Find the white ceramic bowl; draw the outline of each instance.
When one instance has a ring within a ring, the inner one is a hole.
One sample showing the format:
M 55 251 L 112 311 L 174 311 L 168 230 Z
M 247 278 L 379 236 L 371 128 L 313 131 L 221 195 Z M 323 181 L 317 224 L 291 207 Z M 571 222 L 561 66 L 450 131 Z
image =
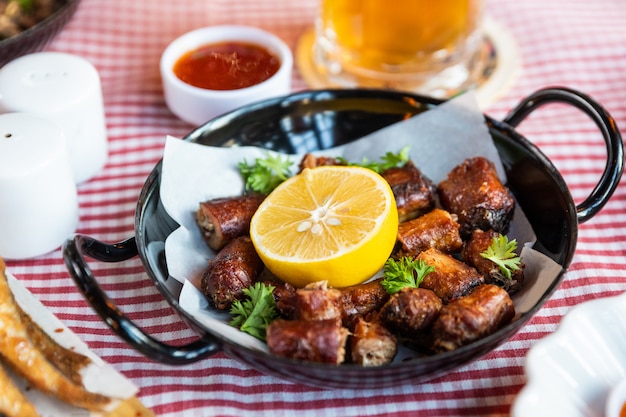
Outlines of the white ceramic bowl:
M 604 417 L 611 390 L 616 388 L 614 396 L 626 394 L 625 390 L 616 389 L 626 376 L 626 294 L 588 301 L 572 309 L 563 319 L 557 330 L 535 344 L 528 353 L 525 366 L 527 383 L 514 402 L 511 417 L 540 417 L 544 416 L 557 417 Z M 605 414 L 610 417 L 616 415 Z
M 183 120 L 195 125 L 200 125 L 219 115 L 247 104 L 268 98 L 285 95 L 290 92 L 293 57 L 290 48 L 279 38 L 273 34 L 254 27 L 231 25 L 223 25 L 202 28 L 186 33 L 169 44 L 161 56 L 160 68 L 166 104 L 173 113 Z M 185 53 L 207 44 L 216 43 L 226 41 L 236 41 L 250 43 L 264 47 L 279 58 L 281 63 L 279 70 L 272 77 L 261 83 L 245 88 L 230 90 L 212 90 L 196 87 L 186 83 L 178 78 L 173 71 L 174 64 Z

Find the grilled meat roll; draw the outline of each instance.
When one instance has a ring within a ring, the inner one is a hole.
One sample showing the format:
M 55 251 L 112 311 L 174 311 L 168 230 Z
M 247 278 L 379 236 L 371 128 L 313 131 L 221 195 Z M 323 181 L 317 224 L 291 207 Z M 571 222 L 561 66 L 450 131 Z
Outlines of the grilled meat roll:
M 217 309 L 227 310 L 235 300 L 244 299 L 243 289 L 248 288 L 258 277 L 263 270 L 264 266 L 248 236 L 241 236 L 232 241 L 216 254 L 215 258 L 211 260 L 201 280 L 201 291 Z
M 487 336 L 491 334 L 513 319 L 515 314 L 513 302 L 506 291 L 496 285 L 486 284 L 479 286 L 469 294 L 449 304 L 442 307 L 439 317 L 434 323 L 432 331 L 433 337 L 433 351 L 438 352 L 450 351 Z
M 326 281 L 318 281 L 307 285 L 303 288 L 296 290 L 294 299 L 295 305 L 295 319 L 304 320 L 323 320 L 336 319 L 340 320 L 342 316 L 341 301 L 342 294 L 338 289 L 328 288 Z
M 266 331 L 268 348 L 273 354 L 294 359 L 333 364 L 340 364 L 345 361 L 346 353 L 346 344 L 349 333 L 341 324 L 341 320 L 290 320 L 278 319 L 269 324 Z
M 196 221 L 201 231 L 203 237 L 208 246 L 215 251 L 218 251 L 235 238 L 245 235 L 249 233 L 250 222 L 252 217 L 265 197 L 265 195 L 259 194 L 247 194 L 239 196 L 212 199 L 201 203 L 196 213 Z
M 507 278 L 498 265 L 480 255 L 487 250 L 492 243 L 494 238 L 497 238 L 500 234 L 493 230 L 484 231 L 477 229 L 473 231 L 470 239 L 463 244 L 462 255 L 465 262 L 478 270 L 485 278 L 485 283 L 496 285 L 506 290 L 509 294 L 513 294 L 521 288 L 524 280 L 523 263 L 519 269 L 511 272 L 510 278 Z
M 412 220 L 400 223 L 398 227 L 398 242 L 402 245 L 398 256 L 415 256 L 427 249 L 432 247 L 446 253 L 451 253 L 456 252 L 461 249 L 463 243 L 459 232 L 460 226 L 453 215 L 446 211 L 438 208 L 436 208 L 431 211 L 423 215 Z
M 356 321 L 353 332 L 349 339 L 350 351 L 350 356 L 353 363 L 364 366 L 379 366 L 391 363 L 397 352 L 397 339 L 387 328 L 377 321 L 369 322 L 360 317 Z
M 493 229 L 501 233 L 506 233 L 513 215 L 515 206 L 515 201 L 509 189 L 503 185 L 492 162 L 482 157 L 475 157 L 466 160 L 451 171 L 445 180 L 438 184 L 438 193 L 441 205 L 450 212 L 457 215 L 461 227 L 460 231 L 463 238 L 469 237 L 472 231 L 477 228 L 484 230 Z
M 393 294 L 380 310 L 378 314 L 378 320 L 395 333 L 406 338 L 414 340 L 418 339 L 420 335 L 428 331 L 435 320 L 437 318 L 442 307 L 442 301 L 433 291 L 423 288 L 418 288 L 406 287 L 401 290 Z
M 389 295 L 381 285 L 382 278 L 365 283 L 342 288 L 340 289 L 341 293 L 342 319 L 344 326 L 352 330 L 356 322 L 360 316 L 364 318 L 380 309 L 389 298 Z
M 429 289 L 439 296 L 444 304 L 446 304 L 460 297 L 469 293 L 476 287 L 484 283 L 484 277 L 474 268 L 434 248 L 431 248 L 420 253 L 416 258 L 435 268 L 434 270 L 426 275 L 420 285 L 420 288 Z
M 403 167 L 396 167 L 385 170 L 381 174 L 388 182 L 393 192 L 397 206 L 399 221 L 402 222 L 415 218 L 428 212 L 434 208 L 436 200 L 436 188 L 433 182 L 427 177 L 416 167 L 412 161 L 408 161 Z

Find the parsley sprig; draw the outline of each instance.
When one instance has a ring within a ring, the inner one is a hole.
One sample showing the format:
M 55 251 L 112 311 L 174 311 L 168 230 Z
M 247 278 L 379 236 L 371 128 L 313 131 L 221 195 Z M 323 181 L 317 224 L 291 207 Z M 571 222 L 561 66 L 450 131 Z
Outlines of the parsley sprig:
M 425 276 L 431 272 L 435 271 L 434 267 L 429 265 L 423 260 L 416 260 L 411 257 L 403 257 L 398 260 L 391 258 L 387 260 L 383 268 L 384 278 L 380 283 L 389 294 L 393 294 L 406 287 L 418 288 Z
M 500 234 L 498 236 L 494 237 L 492 243 L 485 251 L 481 253 L 481 256 L 494 262 L 500 269 L 507 279 L 511 279 L 511 272 L 520 269 L 521 259 L 515 252 L 517 248 L 517 243 L 515 239 L 509 241 L 507 236 Z
M 250 190 L 264 194 L 268 194 L 281 183 L 287 179 L 291 174 L 290 169 L 293 164 L 286 155 L 284 156 L 278 153 L 273 155 L 268 153 L 265 158 L 256 158 L 254 163 L 250 164 L 245 159 L 237 165 L 245 183 L 246 190 Z
M 407 145 L 398 152 L 396 153 L 389 151 L 377 161 L 370 161 L 366 158 L 363 158 L 361 162 L 349 162 L 344 158 L 340 157 L 336 158 L 342 163 L 346 165 L 363 167 L 368 168 L 378 173 L 382 173 L 386 170 L 391 168 L 404 166 L 409 160 L 409 146 Z
M 247 298 L 242 301 L 237 300 L 232 305 L 230 311 L 232 318 L 230 325 L 237 327 L 241 330 L 263 341 L 266 341 L 266 328 L 277 315 L 273 292 L 275 287 L 261 282 L 258 282 L 243 290 Z

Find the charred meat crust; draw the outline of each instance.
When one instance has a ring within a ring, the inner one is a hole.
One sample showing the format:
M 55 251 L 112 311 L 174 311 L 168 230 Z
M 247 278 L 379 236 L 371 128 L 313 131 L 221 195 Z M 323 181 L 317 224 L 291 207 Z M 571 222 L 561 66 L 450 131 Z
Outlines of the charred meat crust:
M 349 338 L 351 362 L 363 366 L 379 366 L 387 364 L 391 362 L 397 353 L 397 339 L 387 328 L 377 321 L 373 321 L 369 322 L 359 317 L 356 322 L 352 335 Z
M 383 324 L 396 333 L 407 338 L 416 338 L 419 334 L 430 330 L 431 325 L 437 318 L 442 307 L 442 301 L 433 291 L 422 288 L 409 288 L 407 287 L 392 295 L 379 312 L 378 318 Z
M 416 218 L 430 211 L 435 207 L 436 199 L 436 187 L 433 182 L 418 169 L 411 160 L 404 165 L 405 166 L 390 168 L 380 174 L 389 184 L 394 195 L 398 212 L 399 221 L 402 222 Z
M 200 203 L 199 207 L 196 213 L 196 221 L 201 231 L 203 238 L 209 247 L 215 251 L 219 251 L 231 241 L 235 238 L 249 234 L 250 222 L 252 217 L 265 197 L 265 195 L 259 194 L 246 194 L 239 196 L 213 199 Z
M 433 351 L 438 352 L 444 352 L 453 350 L 493 333 L 513 319 L 515 313 L 513 303 L 507 292 L 500 287 L 490 284 L 485 284 L 478 287 L 471 293 L 443 307 L 438 318 L 433 325 Z
M 453 253 L 459 251 L 463 244 L 459 231 L 460 226 L 453 215 L 443 209 L 435 208 L 432 211 L 412 220 L 400 223 L 398 227 L 398 241 L 401 245 L 401 249 L 397 256 L 416 256 L 421 252 L 430 248 L 435 248 L 446 253 Z
M 381 285 L 382 278 L 365 283 L 342 288 L 340 290 L 342 295 L 341 299 L 342 311 L 342 318 L 344 326 L 352 330 L 356 321 L 361 317 L 365 318 L 379 310 L 389 298 L 389 295 Z
M 209 265 L 201 280 L 201 291 L 217 309 L 227 310 L 234 301 L 244 298 L 243 290 L 253 284 L 264 268 L 263 264 L 254 247 L 251 240 L 248 236 L 241 236 L 232 241 L 218 253 L 215 258 L 209 261 Z
M 267 327 L 267 343 L 271 352 L 277 355 L 294 359 L 333 364 L 340 364 L 344 362 L 346 355 L 345 349 L 349 332 L 341 324 L 340 320 L 292 320 L 276 319 Z
M 515 206 L 515 201 L 509 189 L 503 185 L 492 162 L 483 157 L 467 158 L 463 163 L 454 168 L 438 186 L 438 194 L 440 202 L 443 208 L 456 215 L 461 226 L 460 232 L 463 238 L 468 237 L 475 228 L 484 230 L 493 229 L 501 233 L 506 233 L 513 215 Z
M 422 260 L 427 264 L 434 267 L 434 271 L 427 274 L 420 285 L 420 288 L 429 289 L 439 296 L 444 304 L 446 304 L 460 297 L 469 293 L 476 287 L 484 283 L 484 277 L 474 268 L 462 262 L 447 254 L 441 252 L 433 248 L 431 248 L 417 255 L 417 260 Z
M 295 308 L 295 314 L 294 318 L 298 320 L 340 320 L 342 316 L 341 303 L 341 291 L 333 288 L 327 288 L 327 281 L 319 281 L 308 285 L 301 289 L 297 289 L 294 296 Z

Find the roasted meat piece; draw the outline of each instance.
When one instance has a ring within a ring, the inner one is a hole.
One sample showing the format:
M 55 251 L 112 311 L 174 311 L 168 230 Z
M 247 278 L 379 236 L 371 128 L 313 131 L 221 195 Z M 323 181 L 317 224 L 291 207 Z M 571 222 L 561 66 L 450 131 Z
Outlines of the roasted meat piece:
M 275 286 L 274 297 L 281 317 L 288 319 L 303 319 L 314 320 L 336 318 L 341 318 L 344 326 L 348 329 L 352 329 L 358 318 L 366 316 L 370 313 L 376 312 L 385 302 L 390 297 L 379 282 L 383 279 L 379 279 L 362 284 L 336 289 L 327 287 L 327 283 L 323 281 L 310 284 L 301 289 L 297 289 L 289 284 L 285 284 L 281 282 L 270 283 Z
M 346 287 L 340 289 L 341 293 L 342 319 L 345 327 L 351 330 L 359 317 L 365 317 L 371 313 L 378 311 L 383 304 L 389 299 L 389 295 L 381 285 L 382 279 L 377 279 L 369 282 L 352 286 Z
M 270 352 L 279 356 L 302 360 L 333 364 L 342 364 L 345 360 L 347 339 L 350 332 L 342 326 L 340 320 L 292 320 L 276 319 L 266 328 L 267 344 Z
M 380 366 L 392 362 L 397 352 L 397 340 L 393 334 L 385 327 L 380 323 L 376 321 L 368 322 L 359 317 L 356 322 L 353 332 L 349 339 L 350 345 L 350 355 L 353 363 L 364 366 Z
M 207 244 L 213 250 L 218 251 L 235 238 L 249 234 L 250 220 L 265 197 L 263 194 L 246 194 L 239 196 L 213 199 L 200 203 L 199 208 L 196 213 L 196 221 Z
M 400 223 L 398 227 L 398 241 L 401 245 L 400 256 L 415 256 L 427 249 L 432 247 L 446 253 L 453 253 L 459 251 L 463 244 L 459 231 L 460 225 L 456 220 L 456 216 L 452 216 L 449 212 L 435 207 L 432 211 L 412 220 Z
M 416 167 L 412 161 L 408 161 L 403 167 L 396 167 L 385 170 L 381 174 L 388 182 L 393 192 L 397 206 L 399 221 L 402 222 L 415 218 L 433 209 L 435 205 L 436 195 L 436 188 L 432 181 L 427 177 Z
M 426 275 L 420 285 L 421 288 L 429 289 L 436 293 L 442 300 L 444 305 L 460 297 L 469 293 L 476 287 L 484 283 L 484 277 L 474 268 L 434 248 L 431 248 L 420 253 L 416 258 L 435 268 L 434 270 Z
M 277 280 L 265 280 L 266 284 L 274 286 L 273 294 L 277 310 L 278 310 L 280 317 L 287 319 L 294 319 L 296 314 L 297 305 L 296 304 L 296 288 L 290 284 Z
M 469 237 L 472 231 L 477 228 L 484 230 L 493 229 L 501 233 L 506 233 L 513 215 L 515 206 L 515 201 L 509 189 L 503 185 L 492 162 L 483 157 L 474 157 L 466 160 L 451 171 L 446 179 L 439 183 L 438 190 L 439 199 L 443 208 L 456 215 L 461 226 L 460 232 L 463 238 Z
M 306 153 L 300 163 L 299 168 L 301 172 L 305 168 L 313 168 L 322 166 L 346 165 L 338 159 L 333 157 L 321 156 L 316 156 L 310 153 Z
M 264 266 L 248 236 L 242 236 L 235 239 L 216 254 L 215 258 L 210 261 L 201 281 L 201 291 L 217 309 L 227 310 L 235 300 L 241 300 L 244 296 L 243 289 L 247 288 L 256 281 Z
M 468 344 L 491 334 L 512 320 L 515 314 L 513 302 L 506 291 L 496 285 L 485 284 L 478 287 L 471 293 L 443 307 L 438 318 L 433 325 L 433 351 L 438 352 L 447 352 Z
M 523 263 L 519 269 L 511 272 L 510 278 L 507 278 L 498 265 L 492 261 L 483 257 L 481 254 L 487 250 L 492 243 L 494 238 L 496 238 L 501 234 L 493 230 L 484 231 L 477 229 L 473 231 L 470 239 L 464 243 L 462 254 L 464 261 L 478 270 L 485 278 L 486 283 L 496 285 L 506 290 L 509 294 L 513 294 L 520 289 L 524 280 Z
M 296 290 L 294 300 L 295 304 L 294 315 L 294 319 L 305 320 L 318 320 L 341 319 L 342 315 L 341 302 L 342 293 L 337 289 L 327 287 L 327 281 L 318 281 Z
M 398 292 L 393 294 L 380 310 L 378 316 L 378 320 L 395 333 L 412 340 L 418 340 L 427 331 L 438 316 L 442 305 L 442 301 L 433 291 L 423 288 L 418 288 L 406 287 Z

